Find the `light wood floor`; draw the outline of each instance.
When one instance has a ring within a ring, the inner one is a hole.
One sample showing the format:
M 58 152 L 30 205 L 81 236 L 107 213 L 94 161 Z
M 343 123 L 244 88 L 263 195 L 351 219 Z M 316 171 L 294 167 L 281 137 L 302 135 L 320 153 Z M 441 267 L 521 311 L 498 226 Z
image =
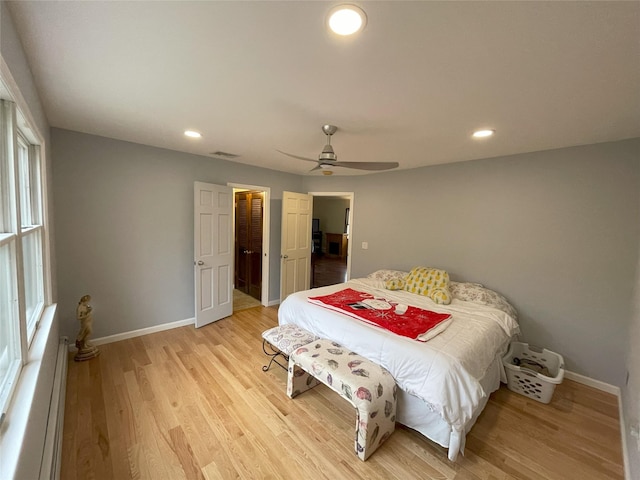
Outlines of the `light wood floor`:
M 557 387 L 552 404 L 544 405 L 502 388 L 495 393 L 467 438 L 466 453 L 454 463 L 448 462 L 445 450 L 409 429 L 400 428 L 364 463 L 353 453 L 354 408 L 323 384 L 291 401 L 285 394 L 287 372 L 276 366 L 265 374 L 260 367 L 266 362 L 261 347 L 261 331 L 277 324 L 277 309 L 256 306 L 198 330 L 189 326 L 100 346 L 101 356 L 83 363 L 69 362 L 61 476 L 62 480 L 106 479 L 230 479 L 234 478 L 313 479 L 546 479 L 604 479 L 624 477 L 616 397 L 567 380 Z
M 234 289 L 233 294 L 233 312 L 236 312 L 261 305 L 260 300 L 257 299 L 237 289 Z

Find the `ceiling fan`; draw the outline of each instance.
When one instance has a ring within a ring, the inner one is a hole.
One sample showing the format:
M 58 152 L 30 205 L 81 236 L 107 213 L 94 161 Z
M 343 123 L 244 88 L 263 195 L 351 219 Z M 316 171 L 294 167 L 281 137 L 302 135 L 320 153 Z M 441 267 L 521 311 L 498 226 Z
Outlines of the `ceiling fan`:
M 377 171 L 392 169 L 398 167 L 398 162 L 348 162 L 338 161 L 337 157 L 331 144 L 331 137 L 338 129 L 335 125 L 322 125 L 322 130 L 327 137 L 327 142 L 322 151 L 319 155 L 317 160 L 292 154 L 278 150 L 278 152 L 296 159 L 307 161 L 316 162 L 317 166 L 310 171 L 322 170 L 323 175 L 332 175 L 334 167 L 342 167 L 362 170 Z

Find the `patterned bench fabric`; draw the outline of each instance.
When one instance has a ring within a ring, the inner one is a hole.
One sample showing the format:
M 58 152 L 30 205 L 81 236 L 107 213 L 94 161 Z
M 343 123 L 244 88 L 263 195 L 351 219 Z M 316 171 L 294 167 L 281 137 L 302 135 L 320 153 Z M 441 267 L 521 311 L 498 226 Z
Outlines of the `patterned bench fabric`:
M 288 367 L 279 362 L 277 358 L 281 355 L 287 362 L 291 352 L 295 349 L 317 339 L 318 337 L 296 325 L 288 324 L 290 325 L 277 326 L 265 331 L 262 333 L 263 341 L 263 351 L 267 356 L 271 357 L 268 365 L 261 367 L 264 372 L 268 371 L 274 362 L 286 370 Z M 267 350 L 267 344 L 270 348 L 270 351 Z
M 322 382 L 349 401 L 356 409 L 355 451 L 359 458 L 364 461 L 393 433 L 395 426 L 397 389 L 395 380 L 386 369 L 343 347 L 336 343 L 326 339 L 320 339 L 292 351 L 289 360 L 287 395 L 292 398 Z
M 288 324 L 289 325 L 276 326 L 262 333 L 263 339 L 286 355 L 290 355 L 292 351 L 317 339 L 318 337 L 296 325 Z

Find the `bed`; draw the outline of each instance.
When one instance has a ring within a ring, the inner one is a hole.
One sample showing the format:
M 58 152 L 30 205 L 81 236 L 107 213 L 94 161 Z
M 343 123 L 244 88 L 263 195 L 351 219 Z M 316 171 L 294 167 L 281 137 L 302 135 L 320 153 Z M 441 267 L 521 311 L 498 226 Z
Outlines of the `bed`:
M 345 283 L 298 292 L 287 297 L 279 307 L 279 325 L 295 324 L 322 338 L 328 338 L 386 368 L 393 375 L 399 388 L 397 421 L 402 424 L 419 432 L 427 438 L 448 449 L 448 458 L 454 462 L 460 452 L 464 452 L 465 437 L 488 401 L 490 393 L 498 389 L 501 381 L 507 382 L 501 360 L 510 342 L 519 332 L 515 310 L 502 296 L 478 284 L 450 282 L 452 302 L 447 305 L 437 304 L 428 297 L 402 290 L 389 290 L 384 287 L 394 275 L 399 278 L 408 272 L 381 269 L 365 278 L 351 280 Z M 310 302 L 308 299 L 343 291 L 346 287 L 394 303 L 413 306 L 433 312 L 450 314 L 452 320 L 443 332 L 424 342 L 401 336 L 339 312 Z

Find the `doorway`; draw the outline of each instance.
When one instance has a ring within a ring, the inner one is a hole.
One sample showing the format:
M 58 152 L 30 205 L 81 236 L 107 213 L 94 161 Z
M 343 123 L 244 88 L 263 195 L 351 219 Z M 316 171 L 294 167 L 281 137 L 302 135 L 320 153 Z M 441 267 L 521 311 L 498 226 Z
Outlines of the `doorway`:
M 313 247 L 310 284 L 312 288 L 346 282 L 350 278 L 351 240 L 352 227 L 351 226 L 353 193 L 323 192 L 311 192 L 313 199 L 312 231 Z
M 234 197 L 234 288 L 234 311 L 260 305 L 267 306 L 269 302 L 268 294 L 269 210 L 269 201 L 270 191 L 268 187 L 234 184 L 228 184 L 233 187 Z

